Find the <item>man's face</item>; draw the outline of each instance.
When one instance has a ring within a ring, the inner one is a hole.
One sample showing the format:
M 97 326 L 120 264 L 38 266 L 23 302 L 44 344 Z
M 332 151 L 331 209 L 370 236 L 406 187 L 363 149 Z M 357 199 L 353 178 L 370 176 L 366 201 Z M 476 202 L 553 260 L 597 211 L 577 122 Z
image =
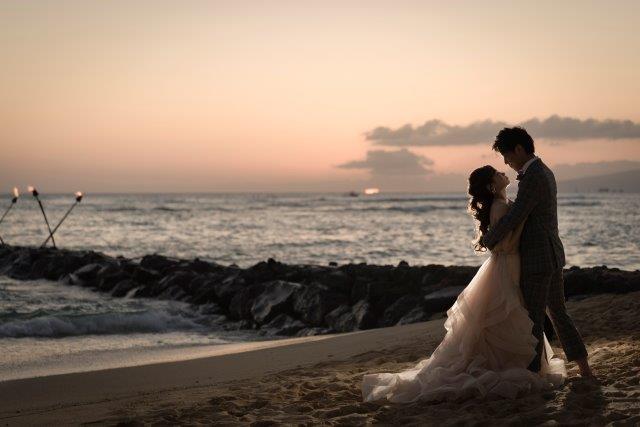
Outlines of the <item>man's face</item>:
M 515 151 L 512 151 L 508 152 L 501 153 L 503 157 L 504 163 L 510 167 L 517 172 L 519 171 L 522 165 L 520 164 L 518 156 Z
M 518 143 L 513 151 L 505 152 L 501 152 L 505 163 L 517 172 L 524 166 L 529 157 L 526 152 L 524 148 Z

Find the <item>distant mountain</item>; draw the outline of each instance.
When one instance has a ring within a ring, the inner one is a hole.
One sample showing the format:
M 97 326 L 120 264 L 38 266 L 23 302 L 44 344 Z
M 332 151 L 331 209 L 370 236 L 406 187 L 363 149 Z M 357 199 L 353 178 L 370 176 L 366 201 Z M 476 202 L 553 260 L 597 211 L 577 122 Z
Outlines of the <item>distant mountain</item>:
M 562 192 L 589 192 L 610 191 L 636 192 L 640 192 L 640 169 L 635 170 L 587 177 L 561 181 L 558 184 L 558 190 Z
M 608 161 L 587 163 L 565 164 L 558 164 L 551 166 L 557 181 L 562 181 L 573 180 L 586 177 L 614 174 L 636 170 L 640 170 L 640 162 L 636 161 L 621 160 L 619 161 Z

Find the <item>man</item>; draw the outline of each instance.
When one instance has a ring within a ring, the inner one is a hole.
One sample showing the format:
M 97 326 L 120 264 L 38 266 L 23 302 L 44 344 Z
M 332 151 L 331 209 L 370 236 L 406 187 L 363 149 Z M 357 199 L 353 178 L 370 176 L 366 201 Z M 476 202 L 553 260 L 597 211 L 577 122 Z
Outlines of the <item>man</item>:
M 520 242 L 521 270 L 521 288 L 525 305 L 534 324 L 532 333 L 538 340 L 535 357 L 527 369 L 536 372 L 540 371 L 543 348 L 543 336 L 545 313 L 547 308 L 568 360 L 577 362 L 582 376 L 593 377 L 587 358 L 587 351 L 580 335 L 566 311 L 564 295 L 563 270 L 565 263 L 564 249 L 558 234 L 557 205 L 557 188 L 553 173 L 535 154 L 533 138 L 522 127 L 503 128 L 497 136 L 492 148 L 502 154 L 505 163 L 518 172 L 519 186 L 517 196 L 509 212 L 483 236 L 483 244 L 490 250 L 509 232 L 525 221 Z

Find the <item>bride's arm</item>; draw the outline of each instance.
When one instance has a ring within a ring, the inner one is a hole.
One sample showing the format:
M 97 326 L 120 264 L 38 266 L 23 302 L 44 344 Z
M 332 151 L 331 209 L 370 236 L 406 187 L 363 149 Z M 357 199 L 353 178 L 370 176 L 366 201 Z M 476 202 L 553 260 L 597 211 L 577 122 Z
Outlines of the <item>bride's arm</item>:
M 492 248 L 492 252 L 511 251 L 517 247 L 522 229 L 524 225 L 524 220 L 514 229 L 506 233 L 504 237 Z M 490 229 L 498 223 L 503 216 L 507 214 L 509 210 L 509 206 L 507 203 L 500 200 L 495 200 L 491 207 L 490 216 Z

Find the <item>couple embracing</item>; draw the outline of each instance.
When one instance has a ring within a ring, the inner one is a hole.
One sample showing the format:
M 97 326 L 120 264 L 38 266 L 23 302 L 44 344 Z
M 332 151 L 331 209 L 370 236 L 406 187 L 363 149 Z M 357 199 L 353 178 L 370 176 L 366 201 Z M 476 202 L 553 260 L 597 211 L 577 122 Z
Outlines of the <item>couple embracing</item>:
M 469 178 L 469 209 L 478 224 L 478 236 L 474 248 L 479 251 L 490 251 L 490 255 L 447 313 L 445 324 L 446 335 L 431 356 L 420 361 L 411 369 L 396 373 L 365 374 L 361 383 L 364 401 L 384 399 L 394 402 L 461 400 L 474 397 L 487 398 L 513 398 L 529 392 L 561 385 L 566 377 L 564 360 L 554 355 L 544 332 L 545 311 L 549 314 L 567 359 L 577 363 L 583 377 L 592 377 L 583 340 L 566 311 L 563 284 L 564 249 L 558 234 L 556 183 L 552 172 L 535 154 L 534 141 L 524 128 L 516 127 L 501 129 L 492 147 L 502 155 L 505 163 L 518 172 L 519 187 L 516 199 L 512 202 L 505 197 L 509 178 L 489 165 L 473 170 Z

